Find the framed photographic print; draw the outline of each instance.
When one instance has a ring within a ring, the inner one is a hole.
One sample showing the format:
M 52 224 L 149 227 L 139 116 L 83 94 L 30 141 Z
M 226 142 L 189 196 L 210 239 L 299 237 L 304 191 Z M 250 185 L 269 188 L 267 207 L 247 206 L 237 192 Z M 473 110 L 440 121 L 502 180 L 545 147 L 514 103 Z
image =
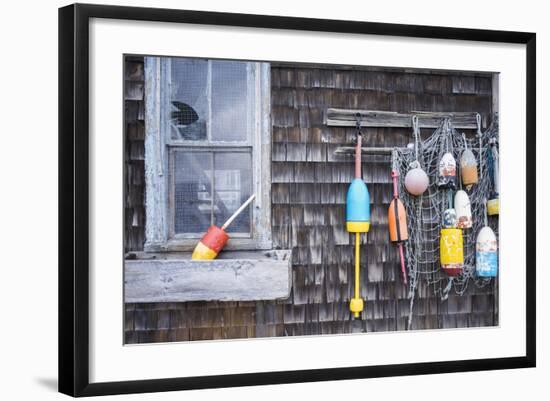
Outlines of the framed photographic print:
M 535 33 L 531 33 L 161 9 L 77 4 L 59 9 L 59 259 L 59 390 L 65 394 L 82 396 L 530 367 L 535 366 Z

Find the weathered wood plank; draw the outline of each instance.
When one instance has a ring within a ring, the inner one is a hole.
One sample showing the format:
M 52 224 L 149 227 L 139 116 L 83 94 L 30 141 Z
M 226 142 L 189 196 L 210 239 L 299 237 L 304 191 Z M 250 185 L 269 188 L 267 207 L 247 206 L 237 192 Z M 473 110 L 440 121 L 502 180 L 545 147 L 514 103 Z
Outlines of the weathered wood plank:
M 361 150 L 362 154 L 391 154 L 395 148 L 391 147 L 362 147 Z M 355 151 L 355 147 L 349 146 L 342 146 L 335 149 L 334 154 L 353 154 Z
M 125 260 L 125 303 L 173 302 L 202 301 L 243 301 L 284 299 L 289 297 L 291 285 L 291 274 L 290 251 L 279 251 L 257 259 L 220 259 L 209 261 L 193 261 L 189 259 L 137 260 Z
M 420 128 L 438 128 L 443 118 L 450 118 L 454 127 L 458 129 L 473 129 L 477 128 L 476 117 L 476 112 L 438 112 L 412 111 L 409 113 L 403 113 L 383 111 L 327 108 L 325 115 L 325 124 L 329 126 L 340 127 L 350 127 L 356 125 L 357 114 L 359 113 L 362 127 L 412 127 L 412 116 L 417 115 Z

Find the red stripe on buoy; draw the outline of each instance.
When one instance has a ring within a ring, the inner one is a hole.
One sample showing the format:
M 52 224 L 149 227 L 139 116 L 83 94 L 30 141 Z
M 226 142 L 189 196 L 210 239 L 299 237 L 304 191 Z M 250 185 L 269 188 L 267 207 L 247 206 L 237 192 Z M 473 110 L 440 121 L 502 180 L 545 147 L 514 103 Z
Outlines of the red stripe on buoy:
M 223 248 L 228 241 L 229 237 L 225 231 L 220 228 L 216 226 L 211 226 L 201 240 L 202 243 L 213 251 L 219 253 Z

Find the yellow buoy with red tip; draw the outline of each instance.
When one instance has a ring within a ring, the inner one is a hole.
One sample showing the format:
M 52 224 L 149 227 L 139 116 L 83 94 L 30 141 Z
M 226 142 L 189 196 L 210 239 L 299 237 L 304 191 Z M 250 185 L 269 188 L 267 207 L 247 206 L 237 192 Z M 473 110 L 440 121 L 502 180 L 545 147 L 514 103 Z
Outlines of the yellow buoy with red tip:
M 192 256 L 192 260 L 211 260 L 216 258 L 218 254 L 223 248 L 229 239 L 229 237 L 225 230 L 232 222 L 252 201 L 255 197 L 255 194 L 251 195 L 247 201 L 237 209 L 229 219 L 225 222 L 221 228 L 214 226 L 210 227 L 194 249 Z
M 448 190 L 448 196 L 449 202 L 448 209 L 444 210 L 442 227 L 440 234 L 440 263 L 443 271 L 452 276 L 456 276 L 462 273 L 464 262 L 463 237 L 462 229 L 458 228 L 457 227 L 458 222 L 455 209 L 453 208 L 452 201 L 452 191 Z
M 393 181 L 393 195 L 394 197 L 390 203 L 388 211 L 388 223 L 390 238 L 390 240 L 398 245 L 400 254 L 401 268 L 403 280 L 403 284 L 407 284 L 407 276 L 405 268 L 404 252 L 402 243 L 408 239 L 406 212 L 402 202 L 398 197 L 397 182 L 398 172 L 393 169 L 391 174 Z
M 462 230 L 458 228 L 444 228 L 441 230 L 440 247 L 440 261 L 442 270 L 451 276 L 457 276 L 462 272 L 464 263 L 463 244 L 463 239 Z

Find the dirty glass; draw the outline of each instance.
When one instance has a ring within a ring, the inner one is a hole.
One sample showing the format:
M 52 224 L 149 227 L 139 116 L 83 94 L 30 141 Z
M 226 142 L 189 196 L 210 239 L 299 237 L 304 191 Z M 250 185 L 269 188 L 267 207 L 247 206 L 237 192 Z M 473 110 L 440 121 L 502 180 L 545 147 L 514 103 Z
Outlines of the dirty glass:
M 174 153 L 172 177 L 173 186 L 174 226 L 175 233 L 195 233 L 199 235 L 205 232 L 211 224 L 212 218 L 211 214 L 212 208 L 212 185 L 211 176 L 213 156 L 211 152 L 196 152 L 178 151 Z
M 248 82 L 247 62 L 225 61 L 212 61 L 212 91 L 211 95 L 212 113 L 212 124 L 211 139 L 214 141 L 226 141 L 231 142 L 238 141 L 242 142 L 247 140 L 248 128 L 250 120 L 248 110 Z
M 220 226 L 245 202 L 252 193 L 252 170 L 251 149 L 246 148 L 242 151 L 196 151 L 178 150 L 174 152 L 172 177 L 173 195 L 172 199 L 174 210 L 174 234 L 196 234 L 199 238 L 212 223 Z M 227 229 L 227 232 L 249 234 L 251 230 L 251 218 L 252 210 L 248 208 L 239 215 Z
M 208 104 L 208 61 L 199 59 L 172 59 L 171 63 L 170 86 L 169 112 L 168 117 L 170 129 L 170 135 L 173 140 L 207 140 Z
M 244 152 L 219 152 L 214 155 L 215 174 L 214 185 L 214 221 L 216 225 L 220 226 L 249 198 L 252 193 L 252 185 L 251 154 Z M 226 231 L 236 233 L 250 233 L 252 207 L 248 207 L 233 221 Z

